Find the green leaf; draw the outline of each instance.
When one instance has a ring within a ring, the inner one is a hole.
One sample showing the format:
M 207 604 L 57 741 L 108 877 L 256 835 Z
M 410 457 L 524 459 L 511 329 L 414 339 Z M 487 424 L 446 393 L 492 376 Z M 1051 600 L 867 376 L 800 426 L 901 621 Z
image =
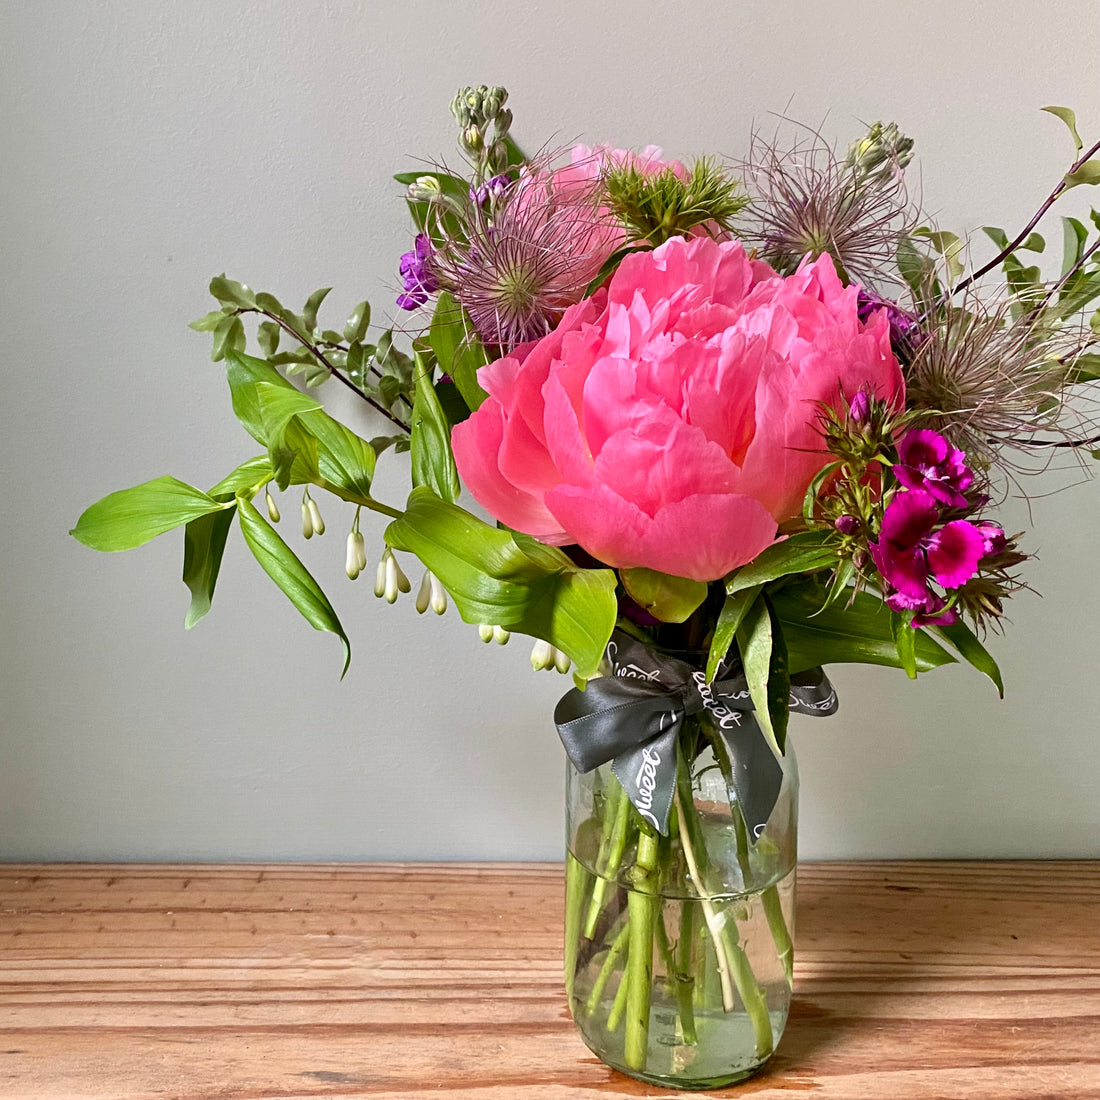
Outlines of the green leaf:
M 199 517 L 228 507 L 197 489 L 170 476 L 164 476 L 108 495 L 85 510 L 70 534 L 86 546 L 103 551 L 120 551 L 134 548 L 167 531 L 190 522 Z
M 964 243 L 955 233 L 948 231 L 934 231 L 926 227 L 922 227 L 913 231 L 913 235 L 927 238 L 934 249 L 943 256 L 947 267 L 949 277 L 953 280 L 958 279 L 963 273 L 965 269 L 959 257 L 964 247 Z
M 1088 161 L 1072 172 L 1066 174 L 1064 178 L 1068 188 L 1081 185 L 1095 185 L 1100 184 L 1100 161 Z
M 185 526 L 183 580 L 191 592 L 191 600 L 184 627 L 190 630 L 210 609 L 228 533 L 234 517 L 235 507 L 205 515 L 190 522 Z
M 441 372 L 450 376 L 454 381 L 463 399 L 472 411 L 477 409 L 487 395 L 477 382 L 477 370 L 488 362 L 488 356 L 468 318 L 457 301 L 446 291 L 440 293 L 429 331 L 429 340 Z
M 707 598 L 708 584 L 686 578 L 673 576 L 646 568 L 620 569 L 620 578 L 629 596 L 654 617 L 665 623 L 683 623 Z
M 305 328 L 303 335 L 311 335 L 317 326 L 317 315 L 320 307 L 332 288 L 328 287 L 319 289 L 310 296 L 303 309 L 302 318 Z
M 1089 233 L 1087 228 L 1078 219 L 1070 217 L 1062 217 L 1063 231 L 1063 257 L 1060 275 L 1064 277 L 1077 263 L 1083 254 Z
M 896 250 L 896 260 L 899 273 L 919 301 L 928 289 L 934 273 L 934 262 L 916 248 L 910 239 L 904 237 L 899 240 Z
M 265 454 L 251 459 L 240 465 L 208 491 L 208 496 L 222 502 L 231 501 L 240 492 L 247 490 L 253 494 L 267 482 L 273 479 L 273 472 L 269 456 Z
M 726 580 L 726 592 L 731 595 L 743 589 L 755 587 L 778 578 L 798 573 L 813 572 L 835 566 L 838 560 L 835 548 L 826 544 L 827 533 L 822 531 L 813 531 L 798 534 L 769 546 L 750 563 L 737 570 Z
M 282 329 L 273 321 L 260 322 L 257 332 L 257 340 L 265 356 L 269 357 L 275 354 L 278 348 Z
M 227 354 L 227 377 L 231 392 L 233 410 L 238 419 L 252 437 L 263 446 L 269 446 L 268 436 L 258 394 L 258 385 L 264 383 L 284 388 L 296 393 L 300 392 L 266 361 L 239 353 Z
M 736 635 L 749 691 L 761 730 L 776 754 L 782 756 L 784 750 L 789 704 L 790 682 L 787 655 L 781 632 L 776 629 L 766 598 L 754 601 L 737 629 Z
M 441 499 L 453 503 L 459 495 L 461 486 L 450 443 L 450 427 L 433 387 L 430 370 L 418 354 L 416 358 L 417 365 L 415 398 L 412 419 L 411 442 L 411 466 L 413 485 L 426 485 Z
M 983 226 L 982 230 L 993 242 L 999 250 L 1004 250 L 1008 248 L 1010 243 L 1008 236 L 1002 228 L 990 226 Z
M 209 293 L 224 305 L 240 308 L 257 308 L 257 300 L 251 289 L 244 285 L 228 278 L 223 274 L 213 278 L 209 285 Z
M 1021 249 L 1041 253 L 1045 250 L 1046 242 L 1042 235 L 1037 232 L 1032 232 L 1025 241 L 1018 246 Z
M 297 557 L 245 496 L 237 497 L 241 529 L 247 545 L 260 565 L 307 621 L 317 630 L 332 632 L 341 638 L 344 647 L 345 659 L 341 679 L 346 672 L 351 660 L 350 643 L 333 608 L 317 583 Z
M 222 360 L 231 352 L 238 351 L 243 351 L 246 344 L 246 338 L 242 322 L 238 316 L 230 314 L 225 316 L 214 331 L 211 355 L 211 360 L 215 362 Z
M 279 300 L 272 294 L 265 292 L 258 292 L 256 295 L 256 305 L 261 309 L 279 316 L 284 314 L 284 308 Z
M 821 585 L 792 584 L 773 593 L 771 599 L 787 645 L 791 674 L 829 663 L 864 663 L 901 668 L 889 611 L 878 597 L 865 592 L 856 595 L 851 606 L 823 608 L 825 590 Z M 915 639 L 914 658 L 919 673 L 956 660 L 949 653 L 922 630 Z
M 1073 362 L 1067 374 L 1066 383 L 1073 384 L 1100 380 L 1100 354 L 1090 354 L 1078 355 Z
M 717 673 L 718 667 L 725 658 L 738 629 L 760 594 L 761 587 L 743 589 L 732 595 L 727 595 L 716 624 L 709 651 L 706 669 L 707 682 L 713 681 Z
M 1047 106 L 1040 109 L 1045 112 L 1050 113 L 1062 120 L 1069 130 L 1077 152 L 1081 151 L 1083 144 L 1077 130 L 1075 112 L 1070 108 L 1059 106 Z
M 415 554 L 439 579 L 467 623 L 498 625 L 545 640 L 563 651 L 575 662 L 580 677 L 595 675 L 616 620 L 615 573 L 608 569 L 582 569 L 562 552 L 524 535 L 494 528 L 456 505 L 442 500 L 425 486 L 412 489 L 405 514 L 387 527 L 385 537 L 390 546 Z
M 926 628 L 945 640 L 957 651 L 959 655 L 976 669 L 986 675 L 996 687 L 1000 697 L 1004 698 L 1004 685 L 998 665 L 973 632 L 965 623 L 959 622 L 955 624 Z
M 891 611 L 891 624 L 900 667 L 904 670 L 910 679 L 917 679 L 917 674 L 915 648 L 916 640 L 916 632 L 909 622 L 900 614 Z
M 212 332 L 224 321 L 227 315 L 223 310 L 215 310 L 194 321 L 190 322 L 188 327 L 196 331 L 203 332 Z
M 347 320 L 343 332 L 344 340 L 350 344 L 361 342 L 365 337 L 369 327 L 371 314 L 369 301 L 362 301 L 355 308 Z
M 470 410 L 453 381 L 436 381 L 434 387 L 441 406 L 449 424 L 453 427 L 471 416 Z

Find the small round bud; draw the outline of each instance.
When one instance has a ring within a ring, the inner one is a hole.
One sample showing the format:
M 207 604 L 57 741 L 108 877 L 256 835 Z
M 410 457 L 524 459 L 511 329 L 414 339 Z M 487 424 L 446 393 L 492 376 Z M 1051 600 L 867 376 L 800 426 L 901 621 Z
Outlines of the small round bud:
M 510 632 L 498 624 L 493 627 L 493 640 L 500 645 L 506 645 L 510 638 Z
M 481 129 L 476 124 L 472 124 L 464 130 L 462 137 L 463 143 L 468 151 L 476 153 L 482 150 L 484 142 L 483 135 Z
M 843 535 L 847 536 L 851 536 L 857 533 L 861 526 L 860 522 L 856 517 L 849 514 L 843 514 L 834 521 L 834 526 L 837 531 Z
M 868 392 L 860 388 L 852 398 L 849 407 L 849 416 L 853 423 L 860 425 L 867 423 L 871 412 L 871 401 Z
M 553 648 L 546 640 L 538 639 L 533 646 L 530 657 L 531 666 L 534 671 L 542 671 L 553 667 L 554 662 L 553 655 Z
M 479 624 L 478 629 L 479 638 L 482 642 L 488 644 L 493 640 L 494 632 L 494 627 L 489 624 Z

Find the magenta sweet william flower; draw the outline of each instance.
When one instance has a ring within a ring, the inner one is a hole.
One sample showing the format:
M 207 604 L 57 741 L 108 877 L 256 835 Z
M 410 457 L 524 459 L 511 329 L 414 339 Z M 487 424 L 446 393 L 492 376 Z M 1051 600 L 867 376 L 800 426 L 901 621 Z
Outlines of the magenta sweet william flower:
M 475 498 L 499 521 L 551 544 L 578 544 L 600 561 L 616 567 L 645 567 L 706 582 L 750 561 L 775 539 L 778 522 L 800 514 L 806 487 L 828 458 L 816 427 L 819 402 L 834 403 L 862 388 L 900 406 L 905 389 L 883 316 L 863 325 L 857 317 L 857 287 L 843 287 L 828 256 L 806 263 L 785 279 L 761 262 L 749 259 L 741 243 L 699 239 L 673 238 L 655 250 L 627 256 L 605 289 L 569 309 L 554 332 L 479 370 L 479 380 L 490 397 L 451 434 L 459 472 Z
M 892 468 L 899 482 L 910 489 L 927 491 L 939 502 L 954 508 L 965 508 L 968 503 L 965 493 L 973 483 L 974 475 L 966 464 L 965 452 L 953 447 L 946 438 L 937 432 L 925 429 L 908 431 L 898 444 L 898 463 Z
M 987 533 L 967 520 L 953 520 L 941 526 L 941 506 L 931 493 L 918 489 L 897 492 L 885 510 L 879 541 L 868 545 L 876 567 L 889 588 L 885 601 L 893 611 L 914 610 L 913 625 L 946 624 L 956 621 L 955 611 L 942 612 L 947 602 L 929 586 L 933 580 L 947 590 L 958 588 L 976 574 L 980 560 L 987 554 Z

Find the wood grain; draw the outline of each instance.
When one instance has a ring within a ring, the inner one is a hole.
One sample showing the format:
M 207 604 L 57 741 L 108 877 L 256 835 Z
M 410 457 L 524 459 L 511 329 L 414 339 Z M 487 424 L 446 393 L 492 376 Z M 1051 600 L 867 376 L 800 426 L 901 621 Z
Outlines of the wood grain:
M 0 866 L 0 1096 L 7 1100 L 301 1100 L 320 1096 L 388 1100 L 454 1095 L 467 1100 L 538 1100 L 675 1095 L 632 1081 L 602 1066 L 583 1046 L 568 1018 L 561 981 L 562 872 L 551 865 L 392 865 L 362 866 Z M 1100 863 L 1075 862 L 803 864 L 799 872 L 795 1001 L 788 1030 L 768 1070 L 736 1089 L 679 1096 L 741 1096 L 764 1100 L 804 1092 L 818 1100 L 1071 1100 L 1100 1098 Z

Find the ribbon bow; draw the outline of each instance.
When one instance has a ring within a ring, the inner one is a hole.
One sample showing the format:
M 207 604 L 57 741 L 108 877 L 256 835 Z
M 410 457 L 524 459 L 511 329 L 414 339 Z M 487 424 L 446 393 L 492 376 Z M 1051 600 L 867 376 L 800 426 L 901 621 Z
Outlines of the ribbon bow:
M 606 648 L 613 675 L 590 680 L 585 691 L 573 689 L 560 699 L 553 718 L 571 763 L 583 774 L 612 759 L 612 771 L 641 815 L 665 836 L 676 783 L 676 739 L 686 717 L 708 711 L 726 745 L 731 764 L 734 793 L 753 840 L 762 832 L 781 791 L 783 772 L 754 716 L 749 689 L 738 659 L 727 660 L 709 685 L 704 672 L 683 661 L 651 649 L 621 631 L 615 631 Z M 822 668 L 792 676 L 790 710 L 824 716 L 836 713 L 837 697 Z

